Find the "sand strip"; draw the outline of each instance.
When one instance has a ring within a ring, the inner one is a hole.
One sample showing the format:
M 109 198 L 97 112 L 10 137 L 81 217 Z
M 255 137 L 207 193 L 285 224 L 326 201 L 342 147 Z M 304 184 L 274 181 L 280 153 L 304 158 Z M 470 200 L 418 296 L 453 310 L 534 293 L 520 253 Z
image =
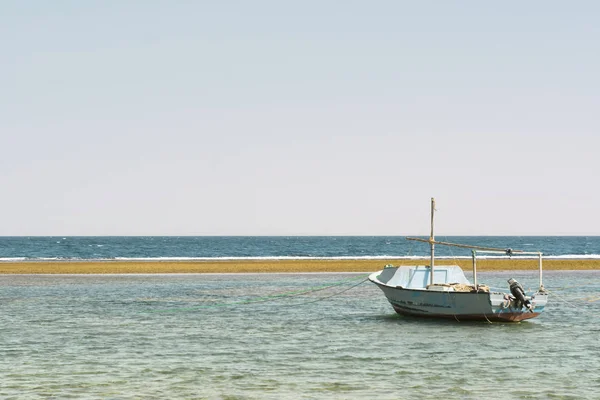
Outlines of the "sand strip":
M 428 265 L 428 260 L 393 259 L 385 260 L 240 260 L 198 261 L 76 261 L 0 262 L 0 274 L 99 274 L 140 273 L 146 274 L 153 273 L 258 273 L 281 272 L 367 272 L 381 270 L 386 264 L 401 265 Z M 537 259 L 479 259 L 477 265 L 478 271 L 509 270 L 537 270 Z M 586 259 L 545 259 L 543 265 L 545 270 L 600 270 L 600 260 Z M 440 259 L 435 261 L 439 265 L 459 265 L 465 270 L 471 270 L 472 266 L 471 259 Z

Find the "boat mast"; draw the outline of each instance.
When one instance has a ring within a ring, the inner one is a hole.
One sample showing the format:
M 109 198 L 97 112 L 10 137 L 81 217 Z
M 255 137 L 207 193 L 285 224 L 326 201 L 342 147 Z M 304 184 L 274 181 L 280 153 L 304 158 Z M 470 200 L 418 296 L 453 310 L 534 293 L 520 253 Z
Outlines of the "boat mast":
M 539 289 L 542 293 L 545 290 L 544 287 L 542 280 L 542 254 L 540 251 L 538 254 L 539 278 L 539 285 L 540 285 Z
M 434 227 L 434 220 L 435 204 L 435 200 L 432 196 L 431 201 L 431 230 L 429 242 L 430 244 L 430 284 L 434 284 L 434 252 L 435 248 Z
M 476 290 L 478 290 L 477 279 L 477 273 L 476 254 L 476 250 L 473 249 L 472 252 L 472 256 L 473 274 L 474 286 Z

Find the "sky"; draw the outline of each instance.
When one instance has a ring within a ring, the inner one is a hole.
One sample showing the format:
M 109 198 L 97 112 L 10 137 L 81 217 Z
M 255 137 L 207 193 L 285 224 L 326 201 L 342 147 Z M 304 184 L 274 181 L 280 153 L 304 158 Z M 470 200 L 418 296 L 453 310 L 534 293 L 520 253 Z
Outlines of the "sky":
M 172 1 L 7 1 L 0 2 L 0 235 L 428 235 L 430 198 L 437 198 L 436 231 L 441 235 L 600 235 L 600 3 L 596 1 L 309 1 Z

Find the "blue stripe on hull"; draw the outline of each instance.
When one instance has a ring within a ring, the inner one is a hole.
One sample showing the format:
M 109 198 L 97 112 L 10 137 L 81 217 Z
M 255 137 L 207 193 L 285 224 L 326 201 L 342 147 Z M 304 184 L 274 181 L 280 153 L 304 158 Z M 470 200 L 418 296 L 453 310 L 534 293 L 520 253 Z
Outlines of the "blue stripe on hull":
M 438 318 L 455 319 L 459 321 L 464 320 L 476 320 L 502 322 L 517 322 L 537 317 L 541 314 L 538 312 L 508 312 L 484 314 L 454 314 L 424 313 L 423 311 L 407 307 L 403 307 L 392 304 L 393 308 L 398 314 L 422 317 L 427 318 Z

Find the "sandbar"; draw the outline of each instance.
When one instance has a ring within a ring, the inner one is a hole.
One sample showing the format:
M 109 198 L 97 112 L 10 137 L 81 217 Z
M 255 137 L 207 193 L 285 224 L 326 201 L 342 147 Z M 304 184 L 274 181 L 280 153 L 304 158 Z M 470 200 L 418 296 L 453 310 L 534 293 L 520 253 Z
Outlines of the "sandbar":
M 386 265 L 428 265 L 428 259 L 346 259 L 272 260 L 243 260 L 157 261 L 46 261 L 0 262 L 0 274 L 134 274 L 171 273 L 287 273 L 334 272 L 374 272 L 380 270 Z M 537 259 L 480 259 L 477 263 L 477 271 L 538 270 Z M 600 259 L 543 259 L 543 270 L 600 270 Z M 471 259 L 437 259 L 436 265 L 458 265 L 467 271 L 472 269 Z

